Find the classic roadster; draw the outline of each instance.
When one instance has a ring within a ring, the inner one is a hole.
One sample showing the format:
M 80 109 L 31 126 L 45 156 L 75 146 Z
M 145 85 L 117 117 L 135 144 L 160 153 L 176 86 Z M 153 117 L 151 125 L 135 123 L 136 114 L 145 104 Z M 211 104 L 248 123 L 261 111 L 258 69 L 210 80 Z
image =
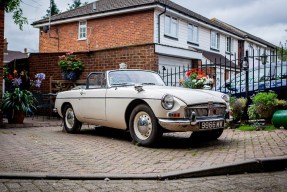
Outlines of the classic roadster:
M 69 133 L 76 133 L 80 131 L 82 123 L 84 123 L 125 130 L 129 130 L 130 134 L 134 141 L 143 146 L 151 146 L 159 142 L 163 132 L 183 132 L 192 131 L 192 137 L 199 137 L 203 139 L 216 139 L 221 136 L 224 127 L 229 118 L 229 97 L 223 93 L 207 90 L 191 89 L 176 87 L 168 87 L 157 73 L 151 71 L 141 70 L 120 69 L 103 72 L 96 72 L 90 73 L 87 79 L 86 87 L 78 89 L 58 93 L 55 102 L 55 109 L 64 121 L 64 129 Z

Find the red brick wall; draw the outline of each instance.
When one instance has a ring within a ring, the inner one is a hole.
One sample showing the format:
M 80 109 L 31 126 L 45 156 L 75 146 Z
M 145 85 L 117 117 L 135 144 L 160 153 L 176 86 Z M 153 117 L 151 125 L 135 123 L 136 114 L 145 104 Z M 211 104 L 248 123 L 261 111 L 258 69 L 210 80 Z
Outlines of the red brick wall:
M 154 39 L 154 10 L 147 11 L 127 14 L 100 18 L 87 21 L 88 40 L 78 41 L 78 28 L 79 22 L 75 22 L 66 24 L 57 25 L 51 27 L 50 34 L 46 33 L 40 32 L 40 39 L 39 48 L 40 52 L 64 52 L 71 51 L 75 52 L 80 51 L 99 50 L 100 49 L 131 45 L 150 43 L 153 43 Z M 58 36 L 58 39 L 54 38 Z
M 87 75 L 91 72 L 98 71 L 103 71 L 113 69 L 118 69 L 120 63 L 126 63 L 130 69 L 135 68 L 153 70 L 157 70 L 158 61 L 158 57 L 154 52 L 154 44 L 146 44 L 144 45 L 130 46 L 101 50 L 89 52 L 81 52 L 75 53 L 81 60 L 85 66 L 84 70 L 79 79 L 86 79 Z M 30 67 L 30 77 L 34 77 L 35 73 L 45 73 L 47 79 L 43 81 L 41 88 L 41 92 L 49 92 L 50 88 L 49 79 L 52 75 L 54 80 L 62 80 L 61 71 L 58 65 L 58 56 L 63 55 L 63 53 L 35 53 L 30 55 L 29 59 Z

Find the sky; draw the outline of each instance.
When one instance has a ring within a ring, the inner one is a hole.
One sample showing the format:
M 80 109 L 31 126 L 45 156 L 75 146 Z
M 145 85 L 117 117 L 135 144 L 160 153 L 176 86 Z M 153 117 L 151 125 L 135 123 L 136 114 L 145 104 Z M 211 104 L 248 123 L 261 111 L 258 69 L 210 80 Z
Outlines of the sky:
M 263 39 L 278 46 L 281 41 L 285 46 L 287 42 L 287 13 L 286 9 L 287 5 L 287 0 L 173 0 L 174 2 L 208 18 L 216 18 Z M 42 18 L 46 13 L 46 11 L 49 7 L 49 0 L 22 0 L 21 6 L 24 16 L 28 18 L 29 24 L 24 26 L 23 31 L 19 30 L 18 26 L 15 25 L 11 13 L 5 14 L 5 36 L 8 40 L 8 50 L 23 51 L 25 47 L 30 52 L 38 52 L 39 44 L 39 29 L 33 28 L 30 24 Z M 55 3 L 62 12 L 66 10 L 69 3 L 72 3 L 72 0 L 55 0 Z M 92 2 L 95 0 L 82 0 L 82 2 Z

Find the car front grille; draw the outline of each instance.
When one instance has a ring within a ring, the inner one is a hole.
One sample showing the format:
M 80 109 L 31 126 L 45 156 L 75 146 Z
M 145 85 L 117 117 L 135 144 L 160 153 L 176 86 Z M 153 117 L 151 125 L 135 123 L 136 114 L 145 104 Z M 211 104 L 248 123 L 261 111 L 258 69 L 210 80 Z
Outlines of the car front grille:
M 195 112 L 196 117 L 200 117 L 217 116 L 224 116 L 226 111 L 226 105 L 223 103 L 216 103 L 210 102 L 208 103 L 200 104 L 188 106 L 185 110 L 186 117 L 189 118 L 191 117 L 192 112 Z

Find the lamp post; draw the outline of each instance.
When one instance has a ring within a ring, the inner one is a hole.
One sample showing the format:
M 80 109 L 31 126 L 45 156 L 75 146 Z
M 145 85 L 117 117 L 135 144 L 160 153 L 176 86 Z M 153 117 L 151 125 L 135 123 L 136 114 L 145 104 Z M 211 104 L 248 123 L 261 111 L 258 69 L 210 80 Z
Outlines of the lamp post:
M 248 51 L 246 51 L 246 54 L 243 60 L 243 66 L 242 64 L 243 69 L 245 72 L 245 85 L 246 97 L 248 100 L 249 94 L 249 58 Z
M 246 118 L 247 121 L 248 117 L 248 112 L 247 114 L 248 108 L 249 103 L 250 105 L 249 89 L 249 55 L 247 50 L 245 56 L 243 60 L 242 67 L 245 72 L 245 92 L 246 92 L 245 96 L 247 100 L 246 106 L 244 111 L 244 115 Z

